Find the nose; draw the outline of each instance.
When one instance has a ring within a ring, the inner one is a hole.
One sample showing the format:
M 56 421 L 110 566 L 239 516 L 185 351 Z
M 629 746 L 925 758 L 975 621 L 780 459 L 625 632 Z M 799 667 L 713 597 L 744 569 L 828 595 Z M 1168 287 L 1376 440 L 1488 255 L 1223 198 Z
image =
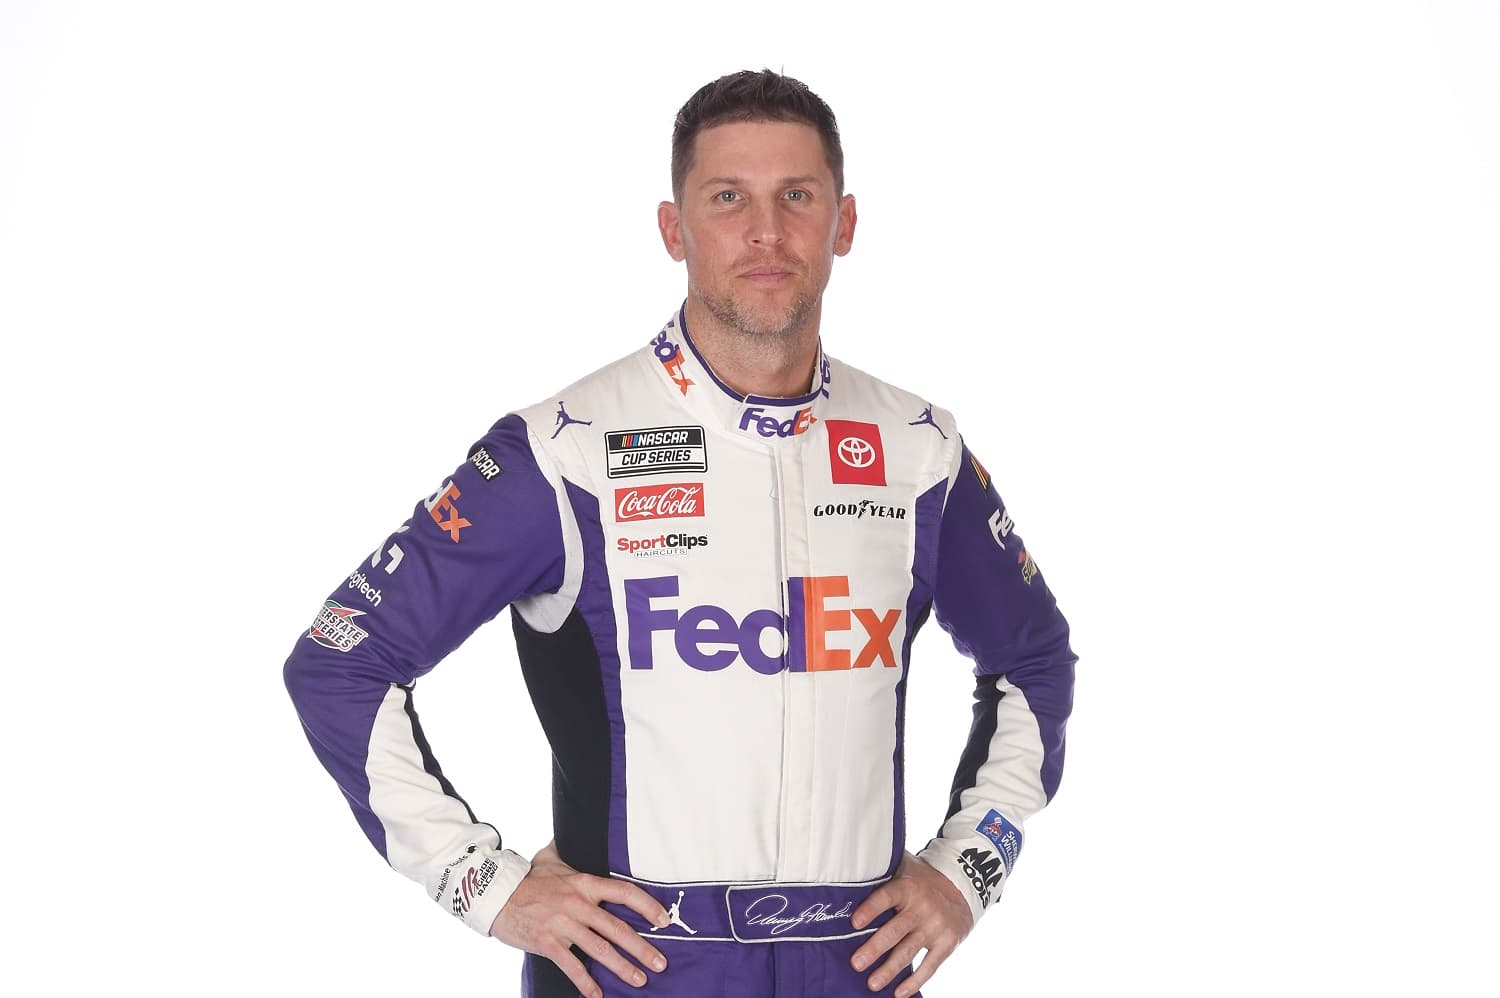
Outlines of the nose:
M 774 247 L 781 243 L 784 233 L 783 221 L 775 201 L 760 200 L 747 219 L 748 229 L 747 236 L 752 245 L 763 247 Z

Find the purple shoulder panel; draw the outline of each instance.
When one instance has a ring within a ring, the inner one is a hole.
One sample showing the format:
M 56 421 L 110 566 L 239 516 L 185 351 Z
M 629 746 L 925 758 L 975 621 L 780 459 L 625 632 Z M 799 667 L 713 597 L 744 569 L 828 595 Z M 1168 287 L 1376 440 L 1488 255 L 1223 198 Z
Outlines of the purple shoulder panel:
M 440 483 L 435 493 L 418 503 L 407 521 L 360 562 L 315 613 L 313 621 L 298 639 L 283 669 L 284 680 L 315 753 L 342 789 L 362 829 L 382 855 L 386 855 L 383 827 L 369 808 L 369 787 L 364 767 L 376 714 L 392 685 L 408 686 L 510 602 L 528 595 L 554 591 L 562 585 L 565 555 L 556 494 L 537 466 L 522 418 L 509 414 L 470 449 L 468 459 Z

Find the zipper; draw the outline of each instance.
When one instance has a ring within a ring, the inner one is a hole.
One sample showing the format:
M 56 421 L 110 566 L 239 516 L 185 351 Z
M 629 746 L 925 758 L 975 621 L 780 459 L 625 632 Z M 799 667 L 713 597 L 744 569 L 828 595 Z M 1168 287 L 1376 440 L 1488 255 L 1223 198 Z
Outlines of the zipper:
M 781 759 L 778 769 L 779 793 L 775 873 L 774 880 L 781 881 L 787 879 L 785 867 L 786 844 L 788 835 L 787 822 L 789 813 L 787 761 L 791 753 L 789 742 L 791 733 L 790 702 L 790 639 L 787 613 L 789 606 L 786 562 L 783 487 L 781 468 L 781 448 L 773 445 L 770 450 L 773 475 L 772 501 L 775 530 L 775 563 L 776 581 L 780 604 L 783 667 L 778 677 L 781 687 L 782 720 Z

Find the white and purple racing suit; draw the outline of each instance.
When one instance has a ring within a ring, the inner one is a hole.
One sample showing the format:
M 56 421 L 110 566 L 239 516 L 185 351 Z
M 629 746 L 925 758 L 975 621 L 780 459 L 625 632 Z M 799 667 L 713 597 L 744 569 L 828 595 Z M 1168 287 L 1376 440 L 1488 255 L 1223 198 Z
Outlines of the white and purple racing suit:
M 820 353 L 813 392 L 798 398 L 741 397 L 717 379 L 694 348 L 680 310 L 649 344 L 537 405 L 505 416 L 470 450 L 469 458 L 331 594 L 285 664 L 285 680 L 314 751 L 342 788 L 362 829 L 391 866 L 420 883 L 440 906 L 484 934 L 530 865 L 478 819 L 440 771 L 413 711 L 413 684 L 478 627 L 509 604 L 523 673 L 554 755 L 554 826 L 560 858 L 580 871 L 631 880 L 673 911 L 673 924 L 656 931 L 630 909 L 606 906 L 665 952 L 671 966 L 640 991 L 591 966 L 606 995 L 854 997 L 871 993 L 848 959 L 876 925 L 856 933 L 848 918 L 859 901 L 894 872 L 906 846 L 902 755 L 906 680 L 912 639 L 930 611 L 975 667 L 973 722 L 941 828 L 919 855 L 956 884 L 976 920 L 1001 892 L 1023 845 L 1023 822 L 1050 800 L 1060 780 L 1074 666 L 1066 623 L 981 464 L 965 449 L 948 412 Z M 527 955 L 522 992 L 531 998 L 578 994 L 552 961 Z

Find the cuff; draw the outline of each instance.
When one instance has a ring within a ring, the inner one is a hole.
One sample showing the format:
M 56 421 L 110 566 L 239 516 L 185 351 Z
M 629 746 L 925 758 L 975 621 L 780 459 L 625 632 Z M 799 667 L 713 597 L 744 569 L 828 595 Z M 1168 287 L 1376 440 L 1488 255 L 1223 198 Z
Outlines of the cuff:
M 433 894 L 435 901 L 478 933 L 487 936 L 496 916 L 530 869 L 530 861 L 509 849 L 496 852 L 480 849 L 465 855 L 445 868 Z
M 968 902 L 973 920 L 976 925 L 986 908 L 999 898 L 1009 873 L 991 844 L 985 839 L 956 841 L 940 837 L 931 840 L 918 856 L 949 879 Z

